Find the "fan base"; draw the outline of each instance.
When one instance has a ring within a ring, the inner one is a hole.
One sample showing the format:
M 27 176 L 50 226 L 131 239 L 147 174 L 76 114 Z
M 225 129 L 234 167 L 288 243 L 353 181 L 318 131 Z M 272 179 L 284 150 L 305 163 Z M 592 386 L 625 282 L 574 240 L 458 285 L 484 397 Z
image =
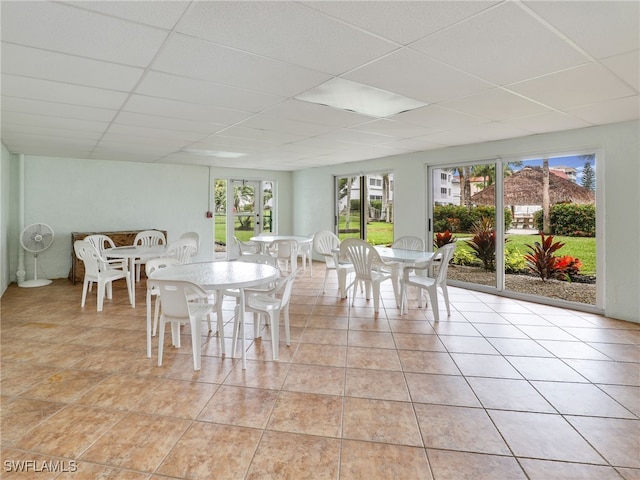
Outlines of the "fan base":
M 28 287 L 26 288 L 44 286 L 48 285 L 52 283 L 52 280 L 46 279 L 36 279 L 32 280 L 28 280 L 23 282 L 18 285 L 21 287 Z

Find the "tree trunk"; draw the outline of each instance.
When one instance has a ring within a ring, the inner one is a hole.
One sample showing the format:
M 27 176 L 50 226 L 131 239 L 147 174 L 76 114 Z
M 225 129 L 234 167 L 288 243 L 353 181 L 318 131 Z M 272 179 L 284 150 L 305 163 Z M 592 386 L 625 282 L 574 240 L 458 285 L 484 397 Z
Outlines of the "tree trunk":
M 551 234 L 550 215 L 550 205 L 549 182 L 549 169 L 548 158 L 545 157 L 543 160 L 543 186 L 542 198 L 543 220 L 543 231 L 545 235 Z

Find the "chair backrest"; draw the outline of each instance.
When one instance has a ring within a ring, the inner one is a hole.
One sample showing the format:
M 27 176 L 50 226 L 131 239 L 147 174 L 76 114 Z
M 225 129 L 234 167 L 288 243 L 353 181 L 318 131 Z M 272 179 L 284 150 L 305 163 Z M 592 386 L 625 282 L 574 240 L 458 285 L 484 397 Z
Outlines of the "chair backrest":
M 197 248 L 196 241 L 192 238 L 183 238 L 171 243 L 167 248 L 167 253 L 163 256 L 171 258 L 175 258 L 183 264 L 189 263 Z
M 74 243 L 74 252 L 79 259 L 83 261 L 85 269 L 85 275 L 96 278 L 99 276 L 103 262 L 101 257 L 96 248 L 90 242 L 83 240 L 76 240 Z
M 177 265 L 181 264 L 179 260 L 175 258 L 162 257 L 156 258 L 148 260 L 145 266 L 145 271 L 146 269 L 147 276 L 151 275 L 153 272 L 159 269 L 168 267 L 173 265 Z
M 255 263 L 269 265 L 277 267 L 277 259 L 271 255 L 261 254 L 246 254 L 239 257 L 236 261 L 251 263 Z
M 393 242 L 392 247 L 401 249 L 421 251 L 424 250 L 424 242 L 421 238 L 413 236 L 404 236 L 400 237 Z
M 180 239 L 187 238 L 191 238 L 195 240 L 196 242 L 196 251 L 194 254 L 196 256 L 199 250 L 200 240 L 199 234 L 196 232 L 186 232 L 181 235 Z
M 133 245 L 141 245 L 145 246 L 162 245 L 166 245 L 166 239 L 164 233 L 160 231 L 156 230 L 146 230 L 138 233 L 134 240 Z
M 282 239 L 273 241 L 270 247 L 275 247 L 276 253 L 278 259 L 289 259 L 293 257 L 297 257 L 299 248 L 298 242 L 295 240 L 289 240 Z
M 439 267 L 438 272 L 435 278 L 435 283 L 439 285 L 446 282 L 448 266 L 453 256 L 456 246 L 456 242 L 447 244 L 439 248 L 434 254 L 431 260 L 431 265 L 438 265 Z
M 314 252 L 327 258 L 330 258 L 334 249 L 338 248 L 340 244 L 340 240 L 333 232 L 329 231 L 319 231 L 314 235 L 313 242 L 313 248 Z
M 277 280 L 278 284 L 276 291 L 276 295 L 280 296 L 281 301 L 280 308 L 285 308 L 289 304 L 291 296 L 293 285 L 298 272 L 298 270 L 295 270 L 287 276 L 281 278 Z
M 250 254 L 254 254 L 258 253 L 259 245 L 249 242 L 244 242 L 238 238 L 234 236 L 234 241 L 238 248 L 238 253 L 241 255 Z
M 115 244 L 111 238 L 106 235 L 102 234 L 94 234 L 86 236 L 83 240 L 91 244 L 95 248 L 97 252 L 101 255 L 104 250 L 110 248 L 115 248 Z
M 340 257 L 347 258 L 352 262 L 357 277 L 366 280 L 371 279 L 371 273 L 374 267 L 383 263 L 379 254 L 372 245 L 361 239 L 353 238 L 349 238 L 342 241 L 340 245 Z
M 148 279 L 148 288 L 159 292 L 160 297 L 162 304 L 162 312 L 165 317 L 176 319 L 189 319 L 189 311 L 187 295 L 194 293 L 205 297 L 208 294 L 199 285 L 186 281 L 160 280 Z

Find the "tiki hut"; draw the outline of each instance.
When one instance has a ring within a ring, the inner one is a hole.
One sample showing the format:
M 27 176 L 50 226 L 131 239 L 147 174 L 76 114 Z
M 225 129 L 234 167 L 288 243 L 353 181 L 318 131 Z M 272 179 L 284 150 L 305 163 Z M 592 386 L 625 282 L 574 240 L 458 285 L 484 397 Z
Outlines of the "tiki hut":
M 504 205 L 512 206 L 531 205 L 542 205 L 543 189 L 543 167 L 525 167 L 504 179 Z M 595 195 L 593 191 L 557 175 L 550 171 L 549 176 L 549 195 L 551 204 L 566 203 L 589 204 L 595 203 Z M 471 196 L 470 200 L 473 205 L 495 205 L 495 185 L 492 185 Z

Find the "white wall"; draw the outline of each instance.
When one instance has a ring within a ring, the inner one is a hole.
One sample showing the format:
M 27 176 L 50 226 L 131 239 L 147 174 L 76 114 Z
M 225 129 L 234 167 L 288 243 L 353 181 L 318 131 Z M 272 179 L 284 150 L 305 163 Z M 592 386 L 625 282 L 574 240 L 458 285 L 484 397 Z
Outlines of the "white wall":
M 10 208 L 12 191 L 11 184 L 11 171 L 10 167 L 12 155 L 8 151 L 2 143 L 0 155 L 0 295 L 2 295 L 9 284 L 9 266 L 11 237 L 10 234 L 11 212 Z
M 264 178 L 276 181 L 279 196 L 277 223 L 280 231 L 289 231 L 291 227 L 291 172 L 258 171 L 188 166 L 30 156 L 25 156 L 25 207 L 24 226 L 38 222 L 48 223 L 54 230 L 56 236 L 53 246 L 39 256 L 39 276 L 53 279 L 68 277 L 72 259 L 71 232 L 136 230 L 151 228 L 167 230 L 169 242 L 176 240 L 186 231 L 196 231 L 200 234 L 201 248 L 196 261 L 213 260 L 213 219 L 208 219 L 205 214 L 209 207 L 209 176 L 220 178 Z M 8 275 L 11 281 L 16 281 L 18 247 L 16 242 L 10 250 Z M 25 260 L 27 279 L 33 278 L 33 257 L 26 253 Z M 18 161 L 16 155 L 11 163 L 12 179 L 17 182 Z M 17 198 L 12 195 L 10 210 L 18 211 Z
M 424 236 L 426 231 L 426 166 L 496 158 L 504 158 L 534 154 L 570 152 L 588 149 L 598 149 L 603 152 L 603 158 L 598 157 L 597 174 L 600 182 L 598 186 L 603 195 L 599 200 L 604 208 L 604 238 L 597 240 L 604 243 L 603 256 L 598 261 L 605 278 L 604 293 L 605 312 L 607 316 L 639 322 L 640 313 L 640 201 L 640 124 L 636 121 L 617 124 L 456 147 L 353 163 L 294 172 L 293 187 L 295 208 L 293 221 L 299 233 L 333 229 L 333 210 L 326 205 L 333 205 L 333 176 L 383 170 L 394 172 L 394 236 L 409 235 Z

